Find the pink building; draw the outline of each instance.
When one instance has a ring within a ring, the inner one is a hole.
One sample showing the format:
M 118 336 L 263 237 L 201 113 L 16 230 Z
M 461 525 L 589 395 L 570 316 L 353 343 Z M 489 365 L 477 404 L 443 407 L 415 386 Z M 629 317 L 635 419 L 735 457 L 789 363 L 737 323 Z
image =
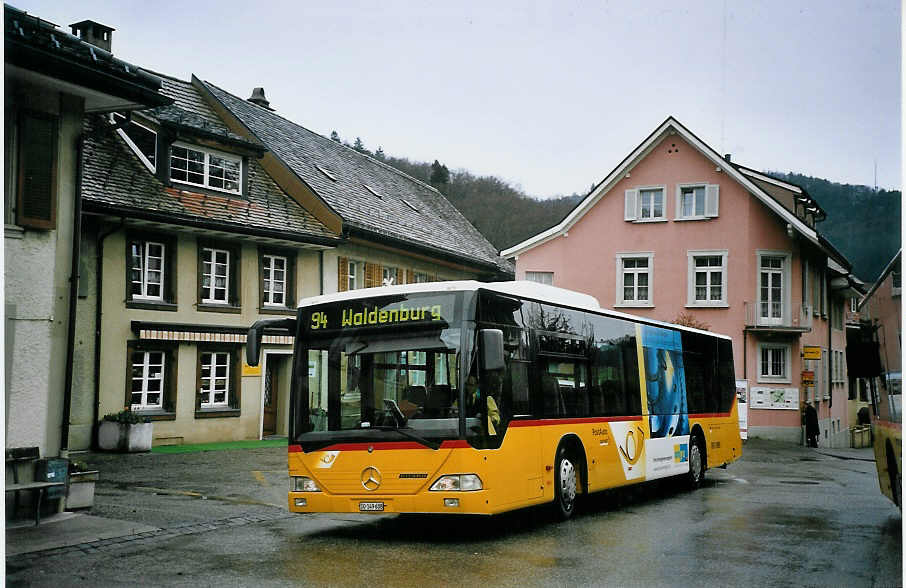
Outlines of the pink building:
M 878 343 L 879 360 L 881 371 L 881 381 L 876 385 L 883 385 L 888 394 L 901 395 L 902 338 L 901 333 L 902 318 L 901 295 L 901 251 L 898 251 L 888 264 L 860 303 L 859 309 L 862 321 L 871 328 L 872 339 Z
M 844 306 L 854 294 L 849 263 L 815 228 L 826 215 L 804 189 L 734 163 L 721 156 L 672 117 L 660 125 L 569 213 L 560 223 L 502 252 L 516 262 L 516 278 L 540 281 L 591 294 L 604 306 L 664 321 L 684 323 L 733 336 L 737 380 L 745 380 L 748 391 L 748 435 L 802 442 L 802 412 L 807 401 L 818 408 L 823 446 L 849 445 Z

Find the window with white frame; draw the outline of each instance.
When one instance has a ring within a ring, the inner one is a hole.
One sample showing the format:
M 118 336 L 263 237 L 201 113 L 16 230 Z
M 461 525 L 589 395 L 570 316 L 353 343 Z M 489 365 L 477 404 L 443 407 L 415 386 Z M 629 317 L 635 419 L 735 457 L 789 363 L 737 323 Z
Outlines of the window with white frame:
M 713 184 L 678 184 L 677 189 L 677 199 L 676 218 L 681 220 L 714 218 L 718 216 L 719 185 Z
M 639 221 L 666 220 L 665 211 L 665 191 L 664 187 L 645 187 L 647 188 L 630 189 L 625 191 L 625 208 L 624 219 L 631 221 Z
M 842 300 L 832 299 L 831 302 L 831 318 L 832 328 L 836 330 L 842 330 L 844 327 L 844 304 Z
M 170 164 L 170 178 L 175 181 L 209 188 L 236 194 L 240 194 L 240 185 L 242 161 L 240 157 L 175 142 L 171 147 Z
M 132 120 L 126 123 L 126 117 L 118 113 L 111 114 L 111 121 L 116 124 L 123 125 L 116 129 L 118 133 L 138 157 L 143 164 L 153 172 L 156 170 L 157 132 L 147 126 Z
M 764 324 L 782 324 L 785 315 L 784 308 L 786 304 L 787 284 L 788 259 L 787 255 L 761 254 L 759 258 L 759 321 Z
M 286 257 L 266 254 L 261 257 L 262 268 L 263 290 L 263 304 L 266 306 L 286 306 L 287 271 L 288 261 Z
M 646 220 L 660 219 L 665 217 L 665 213 L 664 206 L 665 202 L 663 189 L 657 188 L 655 189 L 643 189 L 639 190 L 639 219 Z
M 166 247 L 163 243 L 137 240 L 130 242 L 131 269 L 130 274 L 130 292 L 132 299 L 145 300 L 163 300 L 164 296 L 165 255 Z
M 229 406 L 230 394 L 230 352 L 202 352 L 201 356 L 200 391 L 200 408 L 213 408 Z
M 387 286 L 396 285 L 398 282 L 398 269 L 395 267 L 386 266 L 382 268 L 382 286 Z
M 840 385 L 845 383 L 846 379 L 846 371 L 844 362 L 845 360 L 845 355 L 843 351 L 833 350 L 833 363 L 832 370 L 833 374 L 832 379 L 834 383 Z
M 230 281 L 230 250 L 206 247 L 202 249 L 201 297 L 203 303 L 229 303 Z
M 652 254 L 648 253 L 640 254 L 617 254 L 617 304 L 627 306 L 652 306 Z
M 689 286 L 688 299 L 688 306 L 721 306 L 727 304 L 727 251 L 688 251 L 688 282 Z
M 553 278 L 554 274 L 553 272 L 539 271 L 526 271 L 525 275 L 525 279 L 529 281 L 549 285 L 553 285 Z
M 790 349 L 789 345 L 768 344 L 761 344 L 759 352 L 759 380 L 767 381 L 790 382 Z
M 131 410 L 150 410 L 163 408 L 165 355 L 164 351 L 132 351 L 131 364 L 132 368 L 131 381 Z
M 349 260 L 347 264 L 347 290 L 353 290 L 361 288 L 363 283 L 364 262 Z

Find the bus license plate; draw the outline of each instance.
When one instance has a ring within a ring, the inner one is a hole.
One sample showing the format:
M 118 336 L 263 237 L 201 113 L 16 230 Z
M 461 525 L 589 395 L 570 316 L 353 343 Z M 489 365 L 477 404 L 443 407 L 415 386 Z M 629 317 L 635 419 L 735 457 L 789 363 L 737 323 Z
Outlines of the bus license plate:
M 384 502 L 359 502 L 359 510 L 362 512 L 379 512 L 384 511 Z

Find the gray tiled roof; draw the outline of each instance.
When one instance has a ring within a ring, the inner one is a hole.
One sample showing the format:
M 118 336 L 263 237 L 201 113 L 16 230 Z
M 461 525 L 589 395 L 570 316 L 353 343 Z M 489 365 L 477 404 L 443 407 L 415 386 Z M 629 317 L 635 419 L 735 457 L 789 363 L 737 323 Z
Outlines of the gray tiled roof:
M 435 189 L 385 164 L 302 127 L 264 108 L 235 96 L 209 83 L 205 83 L 215 97 L 244 124 L 269 151 L 279 158 L 341 217 L 347 227 L 409 244 L 427 251 L 436 252 L 511 274 L 513 270 L 509 262 L 499 257 L 495 248 L 476 228 Z M 326 170 L 333 179 L 319 169 Z
M 58 77 L 77 84 L 106 85 L 113 82 L 118 88 L 146 105 L 166 104 L 169 100 L 157 93 L 162 83 L 157 77 L 134 65 L 118 59 L 110 53 L 58 28 L 54 24 L 29 14 L 8 4 L 4 4 L 5 60 L 52 77 Z
M 227 142 L 261 149 L 260 143 L 256 141 L 251 141 L 232 132 L 220 119 L 199 94 L 197 89 L 190 83 L 157 73 L 162 82 L 161 93 L 173 99 L 174 104 L 141 111 L 143 115 L 164 125 L 168 124 L 194 132 L 218 138 Z
M 325 242 L 338 238 L 281 190 L 253 158 L 249 158 L 249 187 L 247 196 L 242 198 L 194 192 L 167 187 L 142 164 L 134 153 L 100 116 L 87 116 L 84 123 L 86 140 L 83 158 L 83 176 L 82 193 L 86 210 L 114 211 L 176 224 L 200 224 L 238 233 L 270 235 L 290 240 Z

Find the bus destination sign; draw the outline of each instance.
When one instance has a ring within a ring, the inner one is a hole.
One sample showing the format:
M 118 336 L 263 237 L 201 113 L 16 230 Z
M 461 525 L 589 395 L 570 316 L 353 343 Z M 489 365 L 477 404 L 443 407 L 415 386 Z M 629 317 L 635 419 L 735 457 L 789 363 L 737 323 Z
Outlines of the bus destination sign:
M 432 297 L 428 299 L 413 299 L 402 301 L 396 301 L 382 305 L 380 300 L 364 301 L 354 301 L 332 305 L 312 312 L 308 324 L 310 331 L 319 331 L 368 327 L 378 327 L 435 324 L 446 327 L 447 319 L 452 315 L 453 299 L 440 299 Z

